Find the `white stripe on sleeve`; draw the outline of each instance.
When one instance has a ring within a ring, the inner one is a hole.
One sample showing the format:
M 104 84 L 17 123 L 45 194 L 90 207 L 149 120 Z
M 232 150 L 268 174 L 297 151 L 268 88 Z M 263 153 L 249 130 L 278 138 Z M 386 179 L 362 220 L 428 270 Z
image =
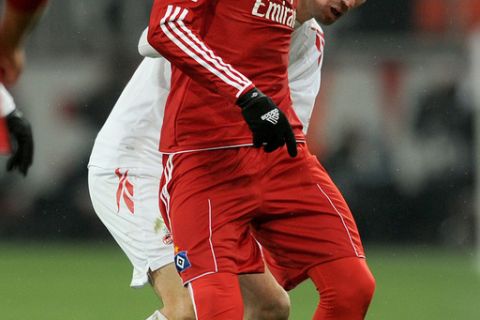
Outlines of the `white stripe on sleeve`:
M 186 27 L 183 21 L 188 13 L 187 9 L 184 8 L 179 18 L 178 16 L 182 8 L 168 5 L 165 16 L 161 19 L 160 26 L 162 30 L 172 42 L 176 44 L 180 49 L 213 74 L 229 85 L 238 90 L 237 96 L 247 88 L 252 83 L 229 65 L 224 63 L 222 59 L 214 55 L 214 53 Z

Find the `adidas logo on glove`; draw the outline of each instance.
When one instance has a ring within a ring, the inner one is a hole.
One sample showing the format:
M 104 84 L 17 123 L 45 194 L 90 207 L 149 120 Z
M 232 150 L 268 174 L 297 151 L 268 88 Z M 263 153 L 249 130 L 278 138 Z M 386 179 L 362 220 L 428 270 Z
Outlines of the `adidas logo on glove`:
M 277 124 L 280 117 L 279 111 L 278 109 L 274 109 L 261 116 L 261 120 L 267 121 L 275 125 Z

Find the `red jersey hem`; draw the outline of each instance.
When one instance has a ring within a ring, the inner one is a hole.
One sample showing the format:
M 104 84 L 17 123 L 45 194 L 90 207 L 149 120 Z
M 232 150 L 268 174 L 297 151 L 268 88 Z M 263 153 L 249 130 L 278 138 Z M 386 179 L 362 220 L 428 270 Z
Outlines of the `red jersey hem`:
M 253 142 L 246 142 L 242 141 L 237 143 L 233 142 L 232 144 L 213 146 L 199 146 L 181 147 L 172 150 L 164 149 L 160 148 L 159 151 L 163 154 L 167 155 L 172 154 L 179 154 L 195 152 L 205 151 L 234 148 L 249 147 L 253 147 Z M 304 136 L 296 136 L 296 142 L 303 144 L 307 142 Z

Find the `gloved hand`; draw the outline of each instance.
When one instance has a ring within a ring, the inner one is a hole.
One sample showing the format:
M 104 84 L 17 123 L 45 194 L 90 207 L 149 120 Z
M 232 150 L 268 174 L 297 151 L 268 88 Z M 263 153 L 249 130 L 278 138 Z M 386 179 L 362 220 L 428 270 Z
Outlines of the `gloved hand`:
M 12 155 L 7 163 L 7 170 L 11 171 L 16 169 L 26 176 L 27 172 L 33 161 L 33 136 L 31 127 L 29 122 L 25 119 L 20 111 L 16 110 L 7 115 L 6 118 L 7 125 L 12 141 Z
M 259 148 L 263 146 L 265 152 L 271 152 L 286 144 L 289 155 L 294 158 L 297 154 L 297 149 L 296 140 L 289 122 L 284 114 L 269 97 L 265 95 L 259 90 L 255 88 L 240 96 L 236 103 L 242 108 L 242 114 L 249 127 L 253 134 L 253 141 L 254 147 Z

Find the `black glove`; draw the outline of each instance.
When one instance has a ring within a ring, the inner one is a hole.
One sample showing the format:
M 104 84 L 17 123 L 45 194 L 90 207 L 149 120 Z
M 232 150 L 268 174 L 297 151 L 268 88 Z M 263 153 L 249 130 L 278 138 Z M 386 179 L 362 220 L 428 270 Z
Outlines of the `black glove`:
M 297 149 L 296 140 L 289 122 L 284 114 L 269 97 L 265 95 L 259 90 L 255 88 L 240 96 L 236 103 L 241 107 L 243 116 L 253 134 L 253 143 L 255 148 L 264 147 L 265 152 L 271 152 L 286 144 L 289 155 L 294 158 L 297 154 Z
M 29 122 L 25 119 L 20 111 L 15 110 L 8 115 L 7 114 L 6 120 L 12 143 L 13 153 L 7 163 L 7 170 L 10 171 L 17 169 L 26 177 L 27 172 L 33 161 L 33 139 L 32 130 Z

